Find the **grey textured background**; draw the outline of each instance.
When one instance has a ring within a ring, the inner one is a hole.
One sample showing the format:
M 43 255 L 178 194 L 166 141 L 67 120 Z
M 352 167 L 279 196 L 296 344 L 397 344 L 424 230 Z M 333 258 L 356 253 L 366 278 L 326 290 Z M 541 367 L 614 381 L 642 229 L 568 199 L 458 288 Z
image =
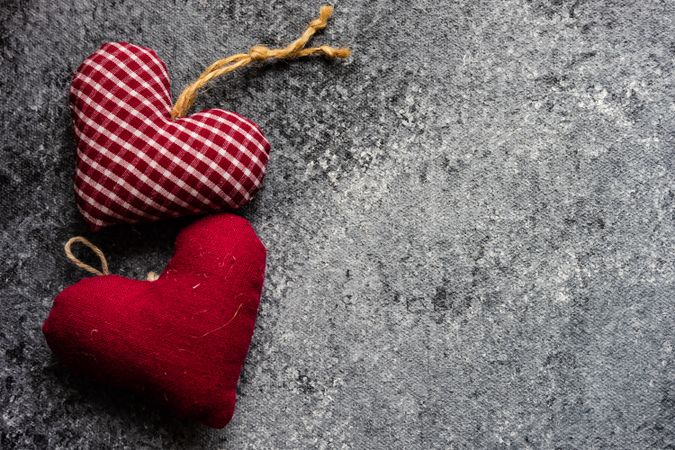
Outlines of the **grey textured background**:
M 233 109 L 259 123 L 274 147 L 263 191 L 241 214 L 250 219 L 269 249 L 268 275 L 254 340 L 241 382 L 238 409 L 229 427 L 218 432 L 174 420 L 138 398 L 96 386 L 70 373 L 53 359 L 39 330 L 56 292 L 87 275 L 66 262 L 60 245 L 70 236 L 84 232 L 71 187 L 75 151 L 66 99 L 71 74 L 81 60 L 107 40 L 125 40 L 154 48 L 170 67 L 174 96 L 211 61 L 260 43 L 282 45 L 297 37 L 321 4 L 301 1 L 103 1 L 3 0 L 0 9 L 1 164 L 0 443 L 1 448 L 667 448 L 675 447 L 675 305 L 673 151 L 675 147 L 675 3 L 671 1 L 510 0 L 506 1 L 339 1 L 330 28 L 313 42 L 351 45 L 355 54 L 348 62 L 308 61 L 265 65 L 216 81 L 197 106 Z M 115 227 L 91 236 L 108 254 L 114 272 L 135 278 L 162 267 L 170 256 L 175 235 L 189 219 L 148 225 Z

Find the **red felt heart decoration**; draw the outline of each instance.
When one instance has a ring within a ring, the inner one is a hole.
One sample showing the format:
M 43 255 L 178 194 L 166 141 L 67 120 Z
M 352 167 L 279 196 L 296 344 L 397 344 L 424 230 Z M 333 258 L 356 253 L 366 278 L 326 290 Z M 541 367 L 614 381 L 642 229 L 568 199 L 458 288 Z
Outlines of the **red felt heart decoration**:
M 171 116 L 170 80 L 164 63 L 152 50 L 124 42 L 106 44 L 87 58 L 75 72 L 70 93 L 70 101 L 78 150 L 75 180 L 75 191 L 79 208 L 89 226 L 94 229 L 117 223 L 132 223 L 236 208 L 246 204 L 260 187 L 265 172 L 270 145 L 256 124 L 234 113 L 219 109 L 208 109 L 187 117 L 173 120 Z
M 224 427 L 233 415 L 236 385 L 252 336 L 264 277 L 266 250 L 246 219 L 228 213 L 203 219 L 186 228 L 177 238 L 174 256 L 157 281 L 137 281 L 114 275 L 99 276 L 85 279 L 65 289 L 57 296 L 43 329 L 48 345 L 65 364 L 96 380 L 147 394 L 182 417 L 195 419 L 213 427 Z

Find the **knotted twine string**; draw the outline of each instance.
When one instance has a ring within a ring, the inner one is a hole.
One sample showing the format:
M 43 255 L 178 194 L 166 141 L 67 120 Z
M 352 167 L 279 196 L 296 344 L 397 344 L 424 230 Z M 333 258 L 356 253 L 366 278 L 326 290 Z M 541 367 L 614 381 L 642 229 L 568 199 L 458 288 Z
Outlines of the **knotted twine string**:
M 87 239 L 81 236 L 76 236 L 69 239 L 64 246 L 64 250 L 67 258 L 75 265 L 80 268 L 98 276 L 109 275 L 110 273 L 107 260 L 102 250 Z M 79 243 L 84 245 L 94 252 L 101 262 L 101 271 L 92 266 L 82 261 L 75 256 L 72 251 L 72 244 Z M 147 274 L 146 281 L 155 281 L 160 277 L 152 271 Z
M 215 62 L 202 72 L 198 79 L 183 90 L 172 109 L 171 114 L 173 119 L 185 116 L 192 106 L 200 89 L 213 79 L 224 75 L 257 61 L 262 61 L 272 59 L 293 59 L 318 54 L 322 54 L 330 58 L 347 58 L 351 53 L 350 48 L 337 48 L 325 45 L 317 47 L 304 48 L 317 31 L 326 28 L 328 20 L 332 16 L 333 6 L 325 5 L 320 8 L 319 17 L 311 21 L 306 29 L 299 38 L 284 48 L 272 49 L 262 45 L 257 45 L 251 48 L 248 53 L 236 54 L 219 60 Z

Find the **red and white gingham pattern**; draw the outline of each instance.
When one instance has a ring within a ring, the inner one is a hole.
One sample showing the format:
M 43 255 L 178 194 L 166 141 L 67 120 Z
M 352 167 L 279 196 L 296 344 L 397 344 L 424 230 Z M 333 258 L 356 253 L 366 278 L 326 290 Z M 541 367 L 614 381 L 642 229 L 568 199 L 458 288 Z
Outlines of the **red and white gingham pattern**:
M 76 71 L 71 87 L 70 102 L 78 144 L 75 188 L 79 209 L 93 230 L 116 223 L 133 223 L 237 208 L 247 203 L 259 188 L 264 176 L 270 145 L 256 124 L 234 113 L 218 109 L 205 110 L 188 117 L 173 120 L 170 115 L 171 108 L 170 83 L 165 64 L 152 50 L 127 43 L 107 43 L 87 58 Z

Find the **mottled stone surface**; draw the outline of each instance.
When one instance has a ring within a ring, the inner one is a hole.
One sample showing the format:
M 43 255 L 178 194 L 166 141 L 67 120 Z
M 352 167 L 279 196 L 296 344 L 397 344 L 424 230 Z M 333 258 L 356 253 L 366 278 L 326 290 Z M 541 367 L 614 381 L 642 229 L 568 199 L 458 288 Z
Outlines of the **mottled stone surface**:
M 233 109 L 259 123 L 274 147 L 263 191 L 241 214 L 250 219 L 269 249 L 268 272 L 256 333 L 242 379 L 237 414 L 227 429 L 216 431 L 174 420 L 140 399 L 101 387 L 72 374 L 54 360 L 39 331 L 55 293 L 86 275 L 66 262 L 60 245 L 70 236 L 85 232 L 71 189 L 75 150 L 66 99 L 71 73 L 84 57 L 108 40 L 125 40 L 155 48 L 170 68 L 174 96 L 211 61 L 261 42 L 276 46 L 293 40 L 320 6 L 300 1 L 100 1 L 4 0 L 0 6 L 1 165 L 0 448 L 18 448 L 667 448 L 675 445 L 675 304 L 673 159 L 675 144 L 675 3 L 668 1 L 509 0 L 505 1 L 339 1 L 331 27 L 314 41 L 352 45 L 355 55 L 346 62 L 311 61 L 269 64 L 235 74 L 213 84 L 196 106 Z M 89 236 L 107 252 L 113 272 L 139 278 L 167 263 L 175 235 L 189 220 L 120 227 Z

